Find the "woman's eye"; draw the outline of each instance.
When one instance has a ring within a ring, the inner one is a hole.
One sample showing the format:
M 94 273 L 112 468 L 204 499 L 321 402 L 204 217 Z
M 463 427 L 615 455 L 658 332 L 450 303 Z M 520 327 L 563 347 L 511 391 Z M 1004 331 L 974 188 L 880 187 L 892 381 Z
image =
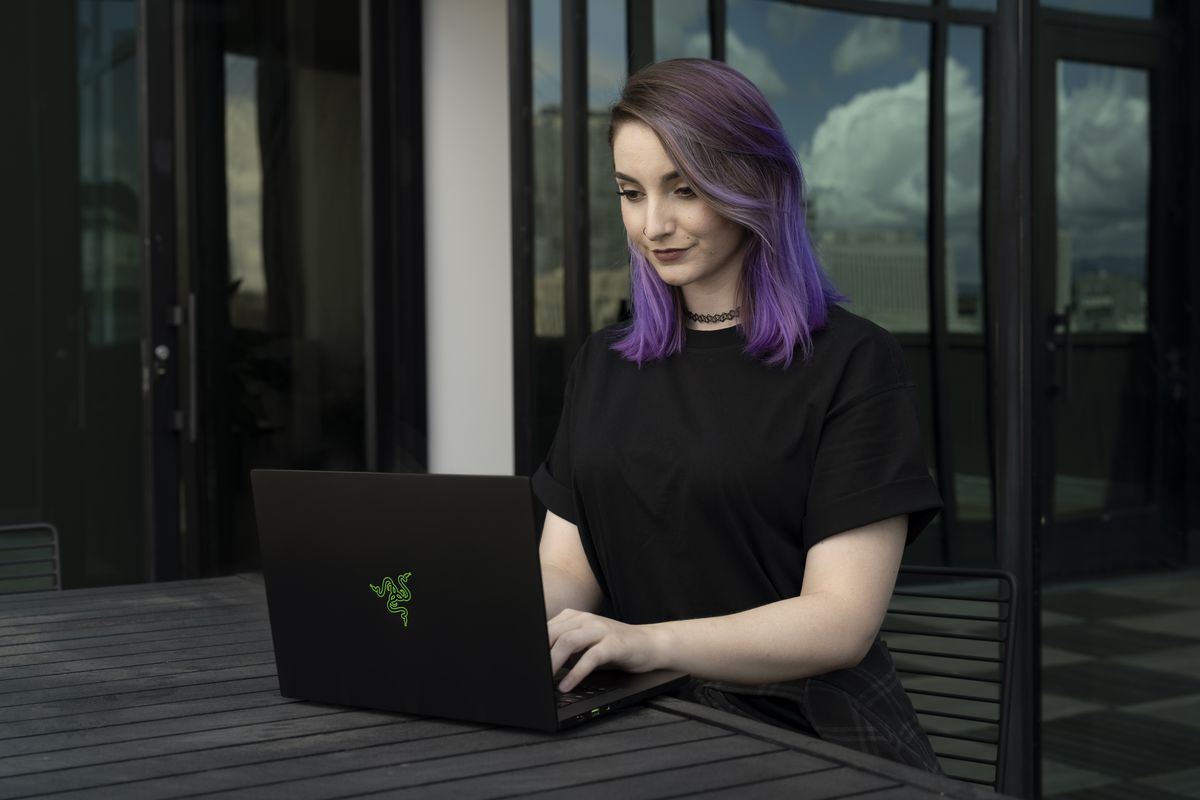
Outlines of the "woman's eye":
M 624 189 L 617 192 L 618 195 L 630 201 L 636 201 L 640 199 L 642 194 L 640 191 L 631 189 Z
M 694 197 L 695 194 L 691 187 L 685 186 L 681 186 L 676 189 L 676 191 L 680 196 L 687 197 Z

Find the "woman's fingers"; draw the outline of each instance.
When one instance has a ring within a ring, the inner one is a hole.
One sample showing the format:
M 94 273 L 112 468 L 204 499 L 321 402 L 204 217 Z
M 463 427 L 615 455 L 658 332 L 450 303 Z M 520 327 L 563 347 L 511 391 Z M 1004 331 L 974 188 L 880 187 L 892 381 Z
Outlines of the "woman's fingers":
M 607 662 L 601 653 L 602 644 L 598 643 L 587 650 L 559 684 L 559 690 L 566 692 L 573 689 L 597 668 Z
M 588 613 L 571 610 L 565 610 L 548 623 L 553 675 L 557 673 L 575 654 L 582 653 L 578 661 L 560 683 L 560 690 L 567 691 L 574 687 L 596 668 L 607 662 L 601 656 L 604 651 L 599 645 L 612 637 L 613 630 L 618 624 L 611 620 Z
M 551 647 L 551 654 L 553 674 L 557 674 L 574 654 L 587 649 L 593 645 L 596 640 L 589 637 L 586 632 L 579 629 L 575 629 L 561 634 Z

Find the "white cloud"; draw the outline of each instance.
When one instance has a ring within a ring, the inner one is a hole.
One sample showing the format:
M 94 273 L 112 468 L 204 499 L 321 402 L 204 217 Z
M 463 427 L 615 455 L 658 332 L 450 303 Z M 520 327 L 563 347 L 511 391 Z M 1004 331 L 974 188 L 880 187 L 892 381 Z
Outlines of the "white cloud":
M 957 217 L 978 216 L 981 200 L 980 191 L 982 160 L 982 100 L 977 87 L 971 83 L 968 71 L 953 58 L 948 58 L 946 68 L 946 192 L 945 203 L 947 216 L 952 220 Z
M 800 155 L 822 227 L 924 227 L 927 207 L 928 72 L 920 69 L 906 82 L 857 94 L 847 102 L 831 109 L 813 133 L 811 144 L 802 148 Z M 979 214 L 982 151 L 982 98 L 967 69 L 951 57 L 946 66 L 946 213 L 951 220 Z
M 832 67 L 834 75 L 842 76 L 854 73 L 897 56 L 901 52 L 900 25 L 899 20 L 876 17 L 866 17 L 854 25 L 832 55 Z
M 1075 230 L 1071 249 L 1075 256 L 1118 255 L 1137 259 L 1145 256 L 1145 226 L 1149 163 L 1148 132 L 1149 107 L 1144 72 L 1108 67 L 1092 68 L 1072 65 L 1072 69 L 1088 69 L 1087 82 L 1068 91 L 1060 77 L 1058 85 L 1057 190 L 1061 224 Z
M 860 93 L 844 104 L 831 109 L 815 130 L 810 146 L 801 154 L 820 227 L 910 227 L 924 224 L 927 203 L 926 154 L 928 71 L 919 69 L 908 82 Z

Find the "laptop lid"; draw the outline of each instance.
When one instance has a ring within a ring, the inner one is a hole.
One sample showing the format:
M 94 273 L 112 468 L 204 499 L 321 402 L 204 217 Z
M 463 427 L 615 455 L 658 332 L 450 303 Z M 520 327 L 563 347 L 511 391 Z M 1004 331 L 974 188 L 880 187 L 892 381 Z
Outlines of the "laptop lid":
M 251 474 L 271 626 L 282 695 L 302 699 L 549 730 L 558 728 L 530 487 L 525 477 L 422 475 L 254 470 Z

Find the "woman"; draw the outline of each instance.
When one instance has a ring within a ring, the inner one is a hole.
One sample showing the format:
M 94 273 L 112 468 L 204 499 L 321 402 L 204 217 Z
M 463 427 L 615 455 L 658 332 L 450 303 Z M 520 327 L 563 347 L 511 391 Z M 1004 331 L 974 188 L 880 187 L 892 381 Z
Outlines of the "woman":
M 833 304 L 840 299 L 818 266 L 805 226 L 802 175 L 779 121 L 756 86 L 720 62 L 683 59 L 654 64 L 631 77 L 612 113 L 610 133 L 621 212 L 630 243 L 633 319 L 592 336 L 581 349 L 568 376 L 563 414 L 552 450 L 533 480 L 536 492 L 548 509 L 540 550 L 554 669 L 579 658 L 559 684 L 566 692 L 600 665 L 637 672 L 666 667 L 692 674 L 686 697 L 929 769 L 938 766 L 877 636 L 904 548 L 940 509 L 940 498 L 924 464 L 911 388 L 898 346 L 887 332 Z M 612 616 L 596 614 L 606 599 Z

